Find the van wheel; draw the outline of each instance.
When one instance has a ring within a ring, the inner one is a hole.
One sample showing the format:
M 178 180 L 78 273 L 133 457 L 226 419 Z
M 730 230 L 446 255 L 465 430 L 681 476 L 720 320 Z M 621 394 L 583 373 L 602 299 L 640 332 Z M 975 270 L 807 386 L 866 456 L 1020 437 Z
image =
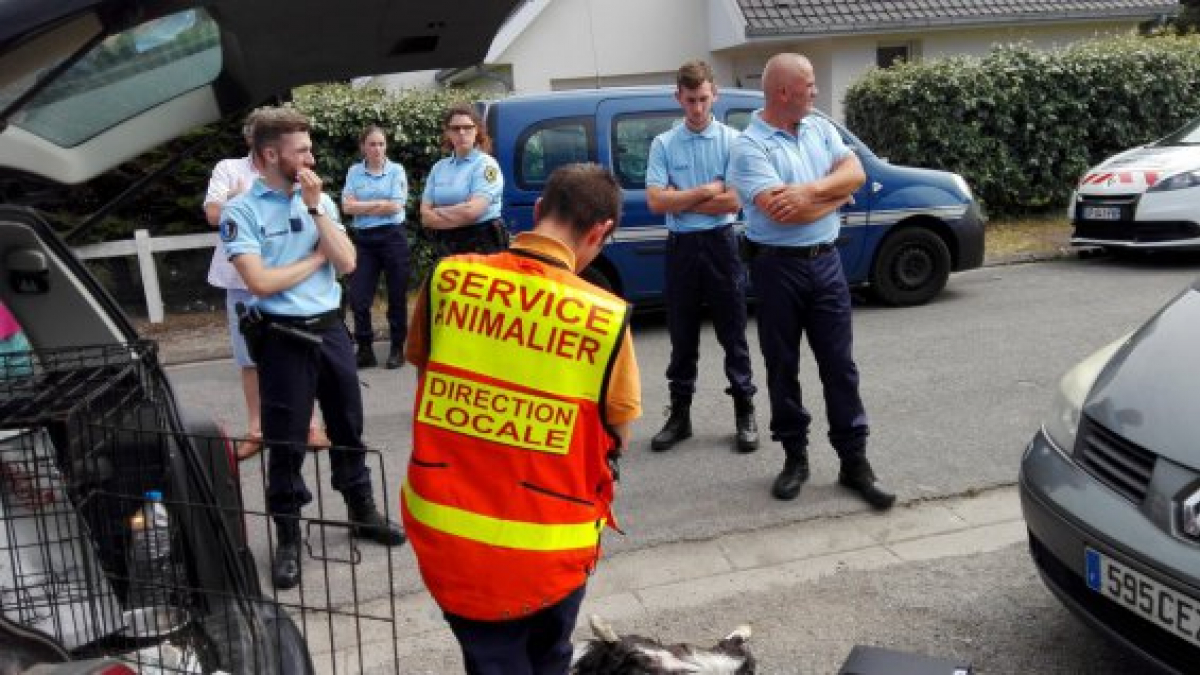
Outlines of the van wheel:
M 951 257 L 945 242 L 933 231 L 923 228 L 909 228 L 900 230 L 890 235 L 879 248 L 872 270 L 871 285 L 874 295 L 885 304 L 896 306 L 907 306 L 924 304 L 941 292 L 948 280 L 951 264 Z

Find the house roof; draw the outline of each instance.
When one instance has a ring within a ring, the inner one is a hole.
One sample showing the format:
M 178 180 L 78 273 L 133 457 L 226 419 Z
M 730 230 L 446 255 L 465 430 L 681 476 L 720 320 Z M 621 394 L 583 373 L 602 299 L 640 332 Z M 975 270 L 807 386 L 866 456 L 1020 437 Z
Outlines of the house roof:
M 1179 3 L 1156 0 L 848 0 L 834 3 L 824 0 L 736 0 L 746 21 L 746 37 L 864 33 L 896 30 L 1014 23 L 1076 21 L 1122 19 L 1146 20 L 1161 15 L 1175 15 L 1179 10 Z

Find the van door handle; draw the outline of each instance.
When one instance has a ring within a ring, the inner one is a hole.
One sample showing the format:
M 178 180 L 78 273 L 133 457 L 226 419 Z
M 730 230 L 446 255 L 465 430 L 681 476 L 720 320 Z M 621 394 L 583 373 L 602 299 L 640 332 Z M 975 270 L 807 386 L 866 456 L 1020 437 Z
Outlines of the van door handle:
M 871 187 L 872 194 L 877 193 L 883 189 L 883 185 L 877 181 L 873 181 Z

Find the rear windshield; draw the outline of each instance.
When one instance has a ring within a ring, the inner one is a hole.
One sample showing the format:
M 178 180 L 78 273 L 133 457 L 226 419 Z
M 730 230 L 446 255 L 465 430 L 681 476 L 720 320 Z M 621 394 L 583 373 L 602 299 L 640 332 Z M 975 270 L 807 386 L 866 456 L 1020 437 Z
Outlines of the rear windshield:
M 218 27 L 203 9 L 191 9 L 155 19 L 103 40 L 76 62 L 52 84 L 40 92 L 10 116 L 9 123 L 60 146 L 72 147 L 142 112 L 214 80 L 221 70 Z

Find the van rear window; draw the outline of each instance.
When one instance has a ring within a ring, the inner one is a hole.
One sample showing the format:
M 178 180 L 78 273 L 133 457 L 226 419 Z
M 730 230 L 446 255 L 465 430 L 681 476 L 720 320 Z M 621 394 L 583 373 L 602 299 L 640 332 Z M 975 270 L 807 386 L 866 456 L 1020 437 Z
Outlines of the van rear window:
M 645 177 L 650 148 L 654 138 L 669 129 L 682 118 L 677 111 L 670 112 L 655 112 L 621 115 L 615 119 L 613 126 L 614 171 L 622 187 L 626 189 L 645 189 Z
M 537 189 L 544 185 L 550 173 L 559 166 L 577 162 L 596 162 L 594 134 L 590 121 L 579 119 L 562 119 L 546 121 L 526 131 L 517 145 L 517 182 L 523 189 Z

